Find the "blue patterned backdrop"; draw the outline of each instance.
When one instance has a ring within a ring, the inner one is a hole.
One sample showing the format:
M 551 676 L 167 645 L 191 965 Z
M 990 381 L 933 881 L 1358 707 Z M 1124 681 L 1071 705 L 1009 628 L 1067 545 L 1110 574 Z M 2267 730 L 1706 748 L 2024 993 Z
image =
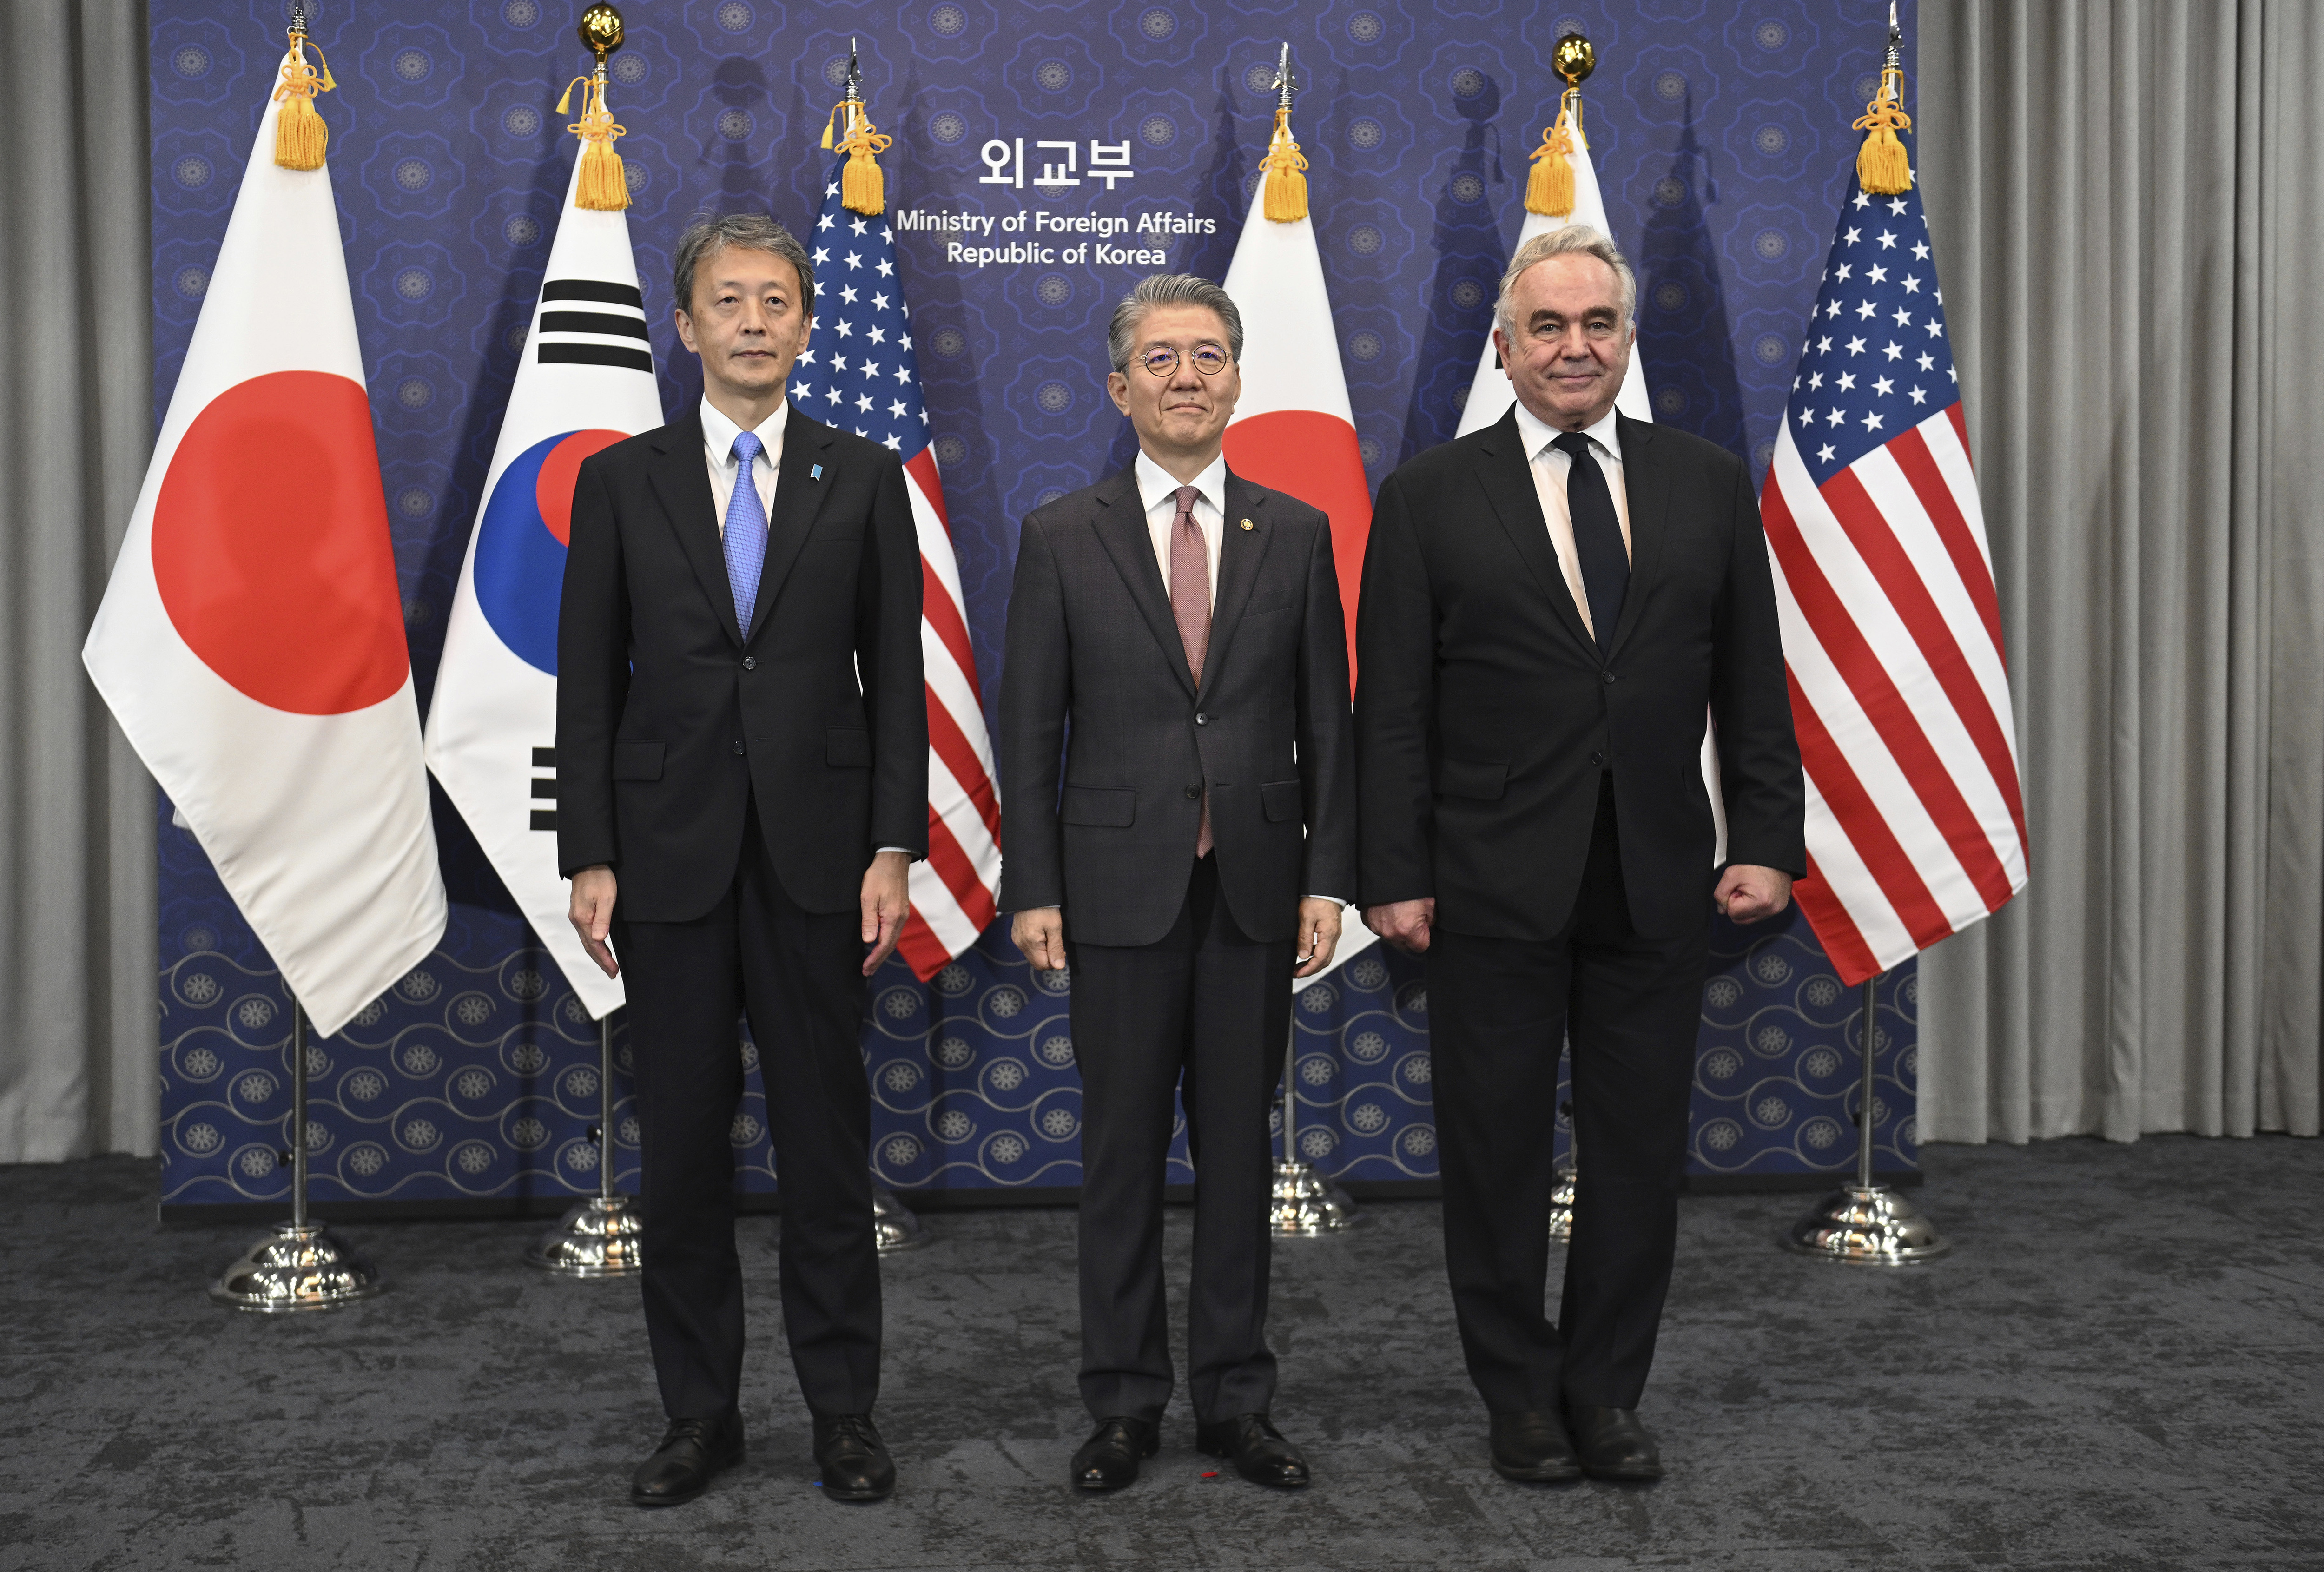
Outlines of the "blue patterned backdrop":
M 696 207 L 760 205 L 804 227 L 827 161 L 816 143 L 856 36 L 874 121 L 899 139 L 884 160 L 893 207 L 931 212 L 1175 215 L 1168 266 L 1221 276 L 1231 255 L 1268 130 L 1273 52 L 1286 37 L 1308 88 L 1296 112 L 1363 458 L 1371 480 L 1454 431 L 1520 208 L 1526 158 L 1554 104 L 1548 50 L 1571 27 L 1597 44 L 1586 121 L 1611 221 L 1641 264 L 1640 347 L 1657 417 L 1766 462 L 1856 142 L 1847 126 L 1876 83 L 1886 9 L 1869 0 L 1619 0 L 1607 5 L 1062 3 L 912 0 L 872 9 L 769 0 L 632 0 L 612 85 L 634 204 L 630 215 L 669 408 L 692 402 L 699 382 L 668 327 L 667 243 Z M 323 0 L 309 8 L 341 88 L 318 103 L 326 116 L 421 703 L 429 701 L 448 606 L 575 146 L 551 106 L 585 59 L 571 34 L 579 0 L 413 0 L 392 8 Z M 563 1196 L 596 1186 L 597 1036 L 442 798 L 436 820 L 454 912 L 442 947 L 337 1037 L 309 1046 L 316 1197 L 424 1201 Z M 944 232 L 904 231 L 897 235 L 987 704 L 996 693 L 1018 518 L 1125 463 L 1130 440 L 1102 390 L 1103 319 L 1138 271 L 1123 264 L 972 266 L 950 258 Z M 873 983 L 862 1040 L 875 1100 L 874 1168 L 898 1188 L 1065 1188 L 1078 1182 L 1079 1096 L 1061 980 L 1033 977 L 998 929 L 927 986 L 894 963 Z M 278 1201 L 287 1191 L 290 1020 L 281 982 L 165 802 L 161 808 L 164 1203 Z M 1776 929 L 1720 929 L 1702 1017 L 1691 1167 L 1695 1175 L 1794 1175 L 1849 1166 L 1858 1048 L 1856 1008 L 1796 916 Z M 180 0 L 152 9 L 152 95 L 156 419 L 173 387 L 279 54 L 287 2 Z M 1373 950 L 1301 996 L 1295 1016 L 1299 1145 L 1323 1170 L 1354 1181 L 1434 1179 L 1425 985 L 1417 962 Z M 1908 964 L 1884 985 L 1877 1126 L 1884 1170 L 1914 1166 L 1914 971 Z M 1021 138 L 1129 145 L 1130 179 L 1052 192 L 988 182 L 984 146 Z M 773 1188 L 761 1086 L 754 1071 L 733 1137 L 745 1187 Z M 615 1116 L 619 1173 L 634 1173 L 635 1126 L 625 1103 Z

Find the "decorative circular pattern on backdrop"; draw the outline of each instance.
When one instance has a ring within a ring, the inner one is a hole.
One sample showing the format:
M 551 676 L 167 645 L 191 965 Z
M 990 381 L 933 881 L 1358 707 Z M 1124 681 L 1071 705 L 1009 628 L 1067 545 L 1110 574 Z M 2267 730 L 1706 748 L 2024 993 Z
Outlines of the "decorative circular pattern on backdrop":
M 954 111 L 943 111 L 931 117 L 928 123 L 929 134 L 932 139 L 942 145 L 949 146 L 958 144 L 967 134 L 968 124 L 964 116 Z
M 1139 31 L 1148 40 L 1157 42 L 1167 41 L 1176 32 L 1178 25 L 1176 16 L 1167 9 L 1158 6 L 1147 9 L 1139 16 Z
M 931 31 L 941 38 L 957 38 L 967 29 L 969 16 L 960 5 L 947 3 L 935 6 L 928 14 L 928 24 Z

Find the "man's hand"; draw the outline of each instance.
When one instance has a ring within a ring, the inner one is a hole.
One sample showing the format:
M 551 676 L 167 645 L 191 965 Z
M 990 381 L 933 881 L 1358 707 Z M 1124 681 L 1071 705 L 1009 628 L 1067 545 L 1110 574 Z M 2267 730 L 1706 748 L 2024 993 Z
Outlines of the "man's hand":
M 1064 970 L 1066 966 L 1061 908 L 1054 906 L 1019 911 L 1012 919 L 1012 940 L 1035 969 Z
M 1435 903 L 1433 895 L 1366 908 L 1362 914 L 1367 926 L 1380 938 L 1409 952 L 1421 955 L 1429 948 Z
M 1720 913 L 1738 924 L 1750 924 L 1781 913 L 1789 904 L 1793 880 L 1788 874 L 1775 869 L 1750 865 L 1729 865 L 1715 888 L 1714 902 Z
M 1342 930 L 1342 902 L 1329 898 L 1304 897 L 1299 902 L 1296 956 L 1300 963 L 1293 976 L 1304 978 L 1323 971 L 1330 964 Z
M 862 966 L 862 975 L 869 978 L 894 950 L 909 911 L 908 891 L 909 856 L 899 851 L 877 852 L 863 878 L 860 898 L 862 918 L 861 937 L 862 942 L 875 946 Z
M 609 977 L 618 976 L 619 965 L 607 942 L 617 891 L 615 875 L 609 865 L 598 865 L 577 870 L 571 881 L 568 917 L 591 960 Z

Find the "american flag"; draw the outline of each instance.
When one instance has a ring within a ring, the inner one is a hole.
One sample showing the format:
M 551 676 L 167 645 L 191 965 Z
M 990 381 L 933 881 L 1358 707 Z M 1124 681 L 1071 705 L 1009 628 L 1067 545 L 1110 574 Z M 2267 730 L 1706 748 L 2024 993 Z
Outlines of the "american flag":
M 800 355 L 788 392 L 798 408 L 835 426 L 883 444 L 902 456 L 918 529 L 924 578 L 922 635 L 929 737 L 929 856 L 911 868 L 912 913 L 898 949 L 924 982 L 972 944 L 995 916 L 1001 858 L 994 768 L 938 470 L 933 453 L 891 229 L 885 217 L 866 217 L 842 207 L 839 165 L 834 164 L 809 245 L 817 279 L 811 346 Z
M 1868 194 L 1858 184 L 1844 205 L 1760 503 L 1773 560 L 1793 707 L 1807 782 L 1808 875 L 1795 893 L 1843 982 L 1854 985 L 1992 913 L 2025 883 L 2024 822 L 1995 582 L 1924 215 L 1916 190 L 1899 197 Z

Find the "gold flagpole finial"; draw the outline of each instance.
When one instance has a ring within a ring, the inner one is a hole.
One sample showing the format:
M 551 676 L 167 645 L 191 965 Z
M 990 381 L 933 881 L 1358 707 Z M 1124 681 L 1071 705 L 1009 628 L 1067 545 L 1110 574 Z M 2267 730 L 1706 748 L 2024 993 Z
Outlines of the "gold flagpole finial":
M 294 0 L 288 32 L 289 56 L 281 69 L 281 79 L 272 97 L 283 104 L 278 120 L 274 162 L 281 167 L 309 171 L 322 167 L 327 143 L 327 126 L 314 108 L 313 100 L 318 93 L 335 90 L 336 85 L 326 61 L 319 72 L 305 60 L 309 46 L 306 9 L 302 0 Z M 321 51 L 316 50 L 317 60 L 322 60 Z
M 1901 109 L 1903 35 L 1898 22 L 1895 0 L 1891 0 L 1888 33 L 1879 86 L 1864 116 L 1852 122 L 1852 128 L 1868 131 L 1856 160 L 1858 182 L 1865 192 L 1877 195 L 1899 195 L 1910 190 L 1913 180 L 1907 153 L 1896 133 L 1910 129 L 1913 121 Z
M 575 201 L 577 208 L 598 211 L 624 211 L 630 205 L 624 166 L 612 143 L 627 130 L 615 122 L 606 103 L 607 57 L 625 43 L 625 23 L 614 6 L 599 0 L 585 8 L 576 30 L 581 43 L 595 55 L 593 71 L 572 79 L 557 106 L 558 114 L 567 114 L 575 87 L 582 88 L 583 100 L 579 119 L 567 127 L 584 143 Z
M 858 41 L 852 37 L 842 98 L 826 125 L 822 145 L 848 154 L 842 171 L 842 205 L 849 210 L 873 217 L 884 211 L 884 174 L 876 159 L 894 140 L 878 132 L 869 119 L 862 97 Z
M 1261 201 L 1263 216 L 1271 222 L 1295 222 L 1309 217 L 1308 188 L 1303 171 L 1309 166 L 1290 130 L 1289 118 L 1299 85 L 1292 70 L 1287 40 L 1281 44 L 1277 71 L 1271 86 L 1277 97 L 1275 122 L 1268 149 L 1260 164 L 1262 173 Z
M 1525 202 L 1527 212 L 1560 218 L 1571 217 L 1577 201 L 1572 156 L 1586 148 L 1580 86 L 1595 69 L 1594 48 L 1587 37 L 1571 31 L 1558 38 L 1552 54 L 1553 69 L 1564 82 L 1558 114 L 1533 154 Z

